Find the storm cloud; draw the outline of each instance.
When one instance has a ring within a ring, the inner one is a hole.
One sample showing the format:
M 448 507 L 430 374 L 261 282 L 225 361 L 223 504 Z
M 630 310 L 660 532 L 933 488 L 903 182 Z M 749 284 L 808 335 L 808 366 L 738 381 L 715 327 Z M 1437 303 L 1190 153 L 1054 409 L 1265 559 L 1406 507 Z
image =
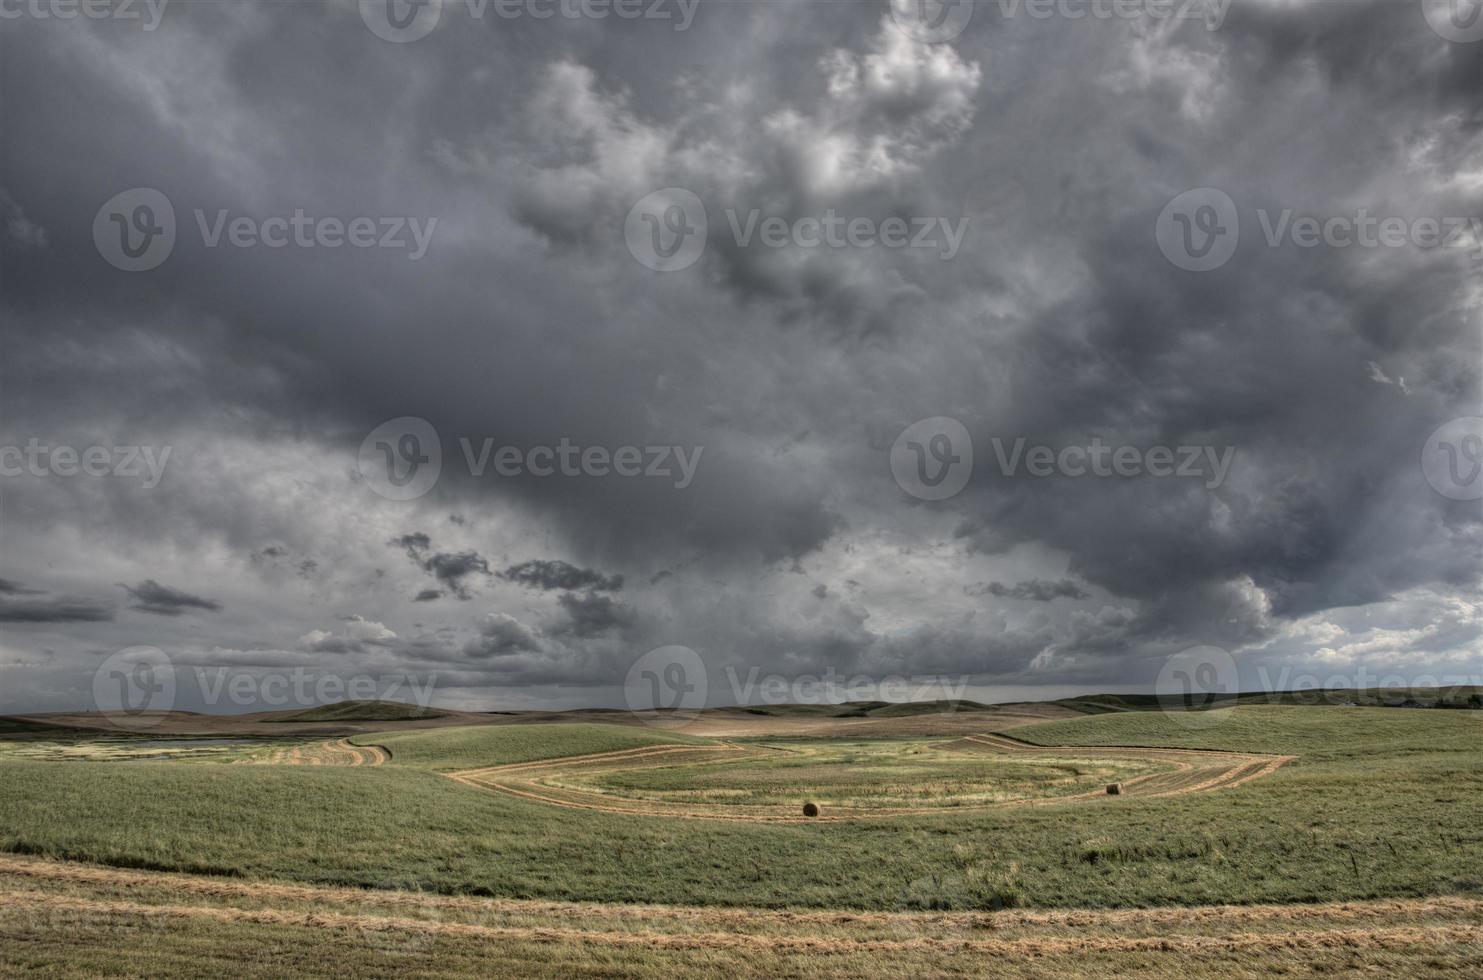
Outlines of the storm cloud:
M 147 579 L 134 586 L 120 584 L 134 601 L 129 608 L 158 615 L 175 616 L 194 610 L 218 612 L 222 609 L 221 603 L 163 585 L 152 579 Z
M 564 590 L 589 589 L 596 591 L 617 591 L 623 588 L 623 575 L 605 576 L 594 569 L 580 568 L 561 560 L 530 560 L 508 568 L 500 573 L 500 577 L 542 590 Z
M 1231 3 L 1222 21 L 1033 17 L 981 2 L 959 35 L 931 42 L 902 27 L 914 3 L 700 4 L 690 24 L 484 17 L 445 3 L 435 31 L 408 44 L 377 37 L 355 4 L 172 4 L 154 31 L 103 20 L 10 19 L 0 83 L 12 91 L 0 164 L 0 482 L 0 663 L 13 663 L 0 710 L 87 706 L 98 653 L 145 643 L 190 662 L 357 664 L 440 672 L 440 702 L 479 709 L 566 699 L 610 704 L 631 663 L 660 645 L 692 646 L 714 671 L 946 673 L 999 689 L 1148 688 L 1168 655 L 1199 644 L 1230 650 L 1249 685 L 1260 667 L 1437 675 L 1483 669 L 1483 516 L 1477 499 L 1448 491 L 1434 432 L 1483 415 L 1483 238 L 1483 45 L 1442 38 L 1414 3 Z M 1236 220 L 1192 210 L 1185 231 L 1240 229 L 1218 267 L 1193 270 L 1165 209 L 1202 188 L 1230 198 Z M 1333 243 L 1321 229 L 1369 217 L 1459 228 L 1448 245 Z M 686 267 L 661 270 L 666 236 L 702 217 L 639 204 L 679 188 L 700 203 L 707 233 Z M 144 189 L 169 201 L 174 238 L 152 268 L 120 249 L 167 219 L 155 196 L 110 215 L 105 203 Z M 1179 447 L 1231 454 L 1220 481 L 1179 476 Z M 686 447 L 692 480 L 645 476 L 656 447 Z M 995 449 L 1020 440 L 1049 454 L 1044 471 L 1003 467 Z M 1095 444 L 1141 465 L 1099 474 L 1074 454 Z M 949 495 L 924 483 L 951 460 L 962 486 Z M 147 448 L 161 472 L 130 475 Z

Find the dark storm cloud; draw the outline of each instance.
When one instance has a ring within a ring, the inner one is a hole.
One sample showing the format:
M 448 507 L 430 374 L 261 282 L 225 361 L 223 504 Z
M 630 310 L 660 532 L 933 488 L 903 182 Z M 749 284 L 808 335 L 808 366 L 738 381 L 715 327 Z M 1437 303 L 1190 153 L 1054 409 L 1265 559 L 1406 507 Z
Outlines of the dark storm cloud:
M 579 593 L 566 592 L 559 596 L 558 602 L 567 619 L 557 627 L 557 632 L 570 633 L 578 637 L 593 637 L 609 631 L 629 627 L 636 622 L 635 610 L 625 604 L 615 601 L 612 597 L 591 592 Z
M 910 43 L 875 4 L 707 4 L 684 34 L 490 18 L 401 46 L 370 36 L 352 4 L 181 5 L 151 34 L 21 19 L 7 23 L 6 81 L 61 78 L 8 103 L 0 186 L 3 446 L 43 441 L 174 446 L 163 481 L 147 492 L 123 480 L 5 478 L 3 573 L 13 582 L 87 582 L 90 575 L 184 583 L 230 575 L 214 554 L 250 556 L 251 580 L 230 583 L 232 610 L 281 626 L 283 648 L 369 644 L 317 618 L 325 602 L 432 617 L 451 639 L 373 646 L 379 656 L 464 660 L 511 684 L 610 681 L 643 649 L 680 640 L 722 663 L 973 673 L 1030 682 L 1145 680 L 1147 657 L 1182 645 L 1280 643 L 1313 616 L 1385 602 L 1408 630 L 1440 608 L 1475 606 L 1483 539 L 1476 503 L 1441 498 L 1416 466 L 1426 436 L 1448 418 L 1480 414 L 1477 262 L 1459 251 L 1268 248 L 1255 212 L 1482 215 L 1483 46 L 1443 42 L 1412 4 L 1374 3 L 1233 3 L 1222 27 L 999 17 L 983 4 L 962 36 L 942 46 Z M 1046 443 L 1235 447 L 1229 479 L 1212 490 L 1180 480 L 1005 476 L 995 469 L 992 438 Z M 949 261 L 918 250 L 760 249 L 732 241 L 726 208 L 784 217 L 923 215 L 970 219 L 962 249 Z M 437 232 L 417 262 L 394 250 L 206 247 L 195 209 L 212 214 L 439 217 Z M 641 479 L 471 475 L 460 438 L 514 446 L 704 445 L 704 461 L 685 489 Z M 1241 207 L 1241 244 L 1230 264 L 1209 274 L 1176 270 L 1155 247 L 1153 221 L 1174 194 L 1200 185 L 1224 188 Z M 712 238 L 692 269 L 654 275 L 627 252 L 622 229 L 632 203 L 660 186 L 690 186 L 708 207 Z M 942 414 L 963 420 L 976 447 L 973 481 L 949 501 L 906 499 L 886 466 L 891 441 L 911 421 Z M 170 259 L 149 273 L 122 273 L 100 260 L 91 227 L 102 201 L 144 185 L 173 201 L 178 235 Z M 443 473 L 424 499 L 383 501 L 360 480 L 355 455 L 372 427 L 410 414 L 440 433 Z M 77 623 L 65 633 L 79 646 L 104 647 L 108 605 L 0 589 L 0 619 Z M 1445 641 L 1476 656 L 1476 614 L 1459 611 Z M 469 621 L 475 584 L 509 620 Z M 412 563 L 385 563 L 388 538 Z
M 974 596 L 989 595 L 1001 598 L 1047 602 L 1060 598 L 1085 599 L 1091 595 L 1070 579 L 1052 580 L 1031 579 L 1008 586 L 998 581 L 963 587 L 965 595 Z
M 159 615 L 176 616 L 191 610 L 201 610 L 213 612 L 220 612 L 223 606 L 218 602 L 163 585 L 153 579 L 147 579 L 134 586 L 119 583 L 135 602 L 128 608 Z
M 528 560 L 498 573 L 502 578 L 545 591 L 588 589 L 595 591 L 617 591 L 623 589 L 623 575 L 605 576 L 594 569 L 578 567 L 562 560 Z
M 540 650 L 541 643 L 534 630 L 508 614 L 491 614 L 478 626 L 478 636 L 464 644 L 464 653 L 475 659 L 507 656 L 514 653 Z
M 411 560 L 441 583 L 449 593 L 461 600 L 468 600 L 472 598 L 467 581 L 471 576 L 491 574 L 487 560 L 472 550 L 457 552 L 429 552 L 432 540 L 425 533 L 415 532 L 396 538 L 390 543 L 404 549 Z M 419 594 L 415 601 L 428 601 L 438 596 L 425 591 Z
M 427 557 L 422 564 L 424 569 L 446 586 L 449 591 L 460 599 L 466 600 L 471 598 L 465 580 L 473 575 L 490 575 L 488 562 L 474 551 L 465 551 L 454 553 L 438 552 Z
M 115 610 L 113 603 L 72 596 L 45 596 L 37 590 L 26 589 L 7 582 L 8 587 L 0 597 L 0 622 L 27 623 L 104 622 L 114 620 Z

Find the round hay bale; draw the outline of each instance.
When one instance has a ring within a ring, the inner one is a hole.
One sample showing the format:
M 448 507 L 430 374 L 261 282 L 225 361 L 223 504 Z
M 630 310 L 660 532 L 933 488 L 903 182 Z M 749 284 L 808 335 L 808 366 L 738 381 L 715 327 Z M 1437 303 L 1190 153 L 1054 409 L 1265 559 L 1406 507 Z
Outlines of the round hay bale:
M 1109 795 L 1121 795 L 1121 783 L 1112 783 L 1107 785 L 1106 792 Z
M 806 802 L 803 807 L 803 815 L 811 818 L 819 816 L 819 807 L 814 802 Z

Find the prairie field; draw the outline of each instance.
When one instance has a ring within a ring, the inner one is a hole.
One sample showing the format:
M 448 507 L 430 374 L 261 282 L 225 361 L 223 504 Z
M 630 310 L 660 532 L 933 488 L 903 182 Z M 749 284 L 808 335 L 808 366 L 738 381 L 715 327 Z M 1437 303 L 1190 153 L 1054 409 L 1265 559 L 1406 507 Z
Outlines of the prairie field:
M 1355 970 L 1461 977 L 1483 971 L 1483 838 L 1475 802 L 1483 796 L 1483 718 L 1471 711 L 1244 705 L 1197 715 L 1134 710 L 1002 727 L 986 712 L 978 735 L 964 736 L 962 713 L 946 714 L 938 737 L 917 713 L 906 735 L 779 735 L 768 730 L 713 739 L 637 724 L 499 724 L 305 738 L 148 738 L 31 732 L 0 741 L 1 972 L 43 975 L 190 975 L 208 957 L 243 960 L 246 974 L 450 975 L 485 973 L 518 960 L 530 975 L 973 975 L 991 954 L 996 975 L 1268 976 Z

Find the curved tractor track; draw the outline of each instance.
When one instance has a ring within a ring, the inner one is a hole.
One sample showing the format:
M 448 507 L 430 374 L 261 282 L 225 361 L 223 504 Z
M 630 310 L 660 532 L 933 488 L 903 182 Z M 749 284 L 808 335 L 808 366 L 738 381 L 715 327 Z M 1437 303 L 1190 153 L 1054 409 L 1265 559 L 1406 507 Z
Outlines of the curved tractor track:
M 351 936 L 461 937 L 487 944 L 574 944 L 608 950 L 629 946 L 703 951 L 782 952 L 796 955 L 962 953 L 1030 958 L 1056 973 L 1058 957 L 1076 958 L 1093 953 L 1130 953 L 1167 959 L 1292 950 L 1391 950 L 1421 947 L 1432 957 L 1440 949 L 1483 942 L 1483 900 L 1446 896 L 1289 906 L 1255 905 L 1112 910 L 1008 910 L 992 912 L 888 912 L 849 910 L 787 910 L 581 903 L 541 900 L 484 898 L 281 883 L 75 864 L 0 854 L 0 933 L 9 925 L 27 934 L 56 915 L 66 916 L 72 933 L 85 926 L 96 936 L 116 937 L 121 923 L 241 923 L 345 933 Z
M 351 744 L 348 737 L 319 743 L 297 745 L 273 749 L 260 756 L 242 761 L 246 764 L 273 765 L 320 765 L 357 767 L 362 766 L 381 766 L 390 760 L 390 755 L 385 749 L 378 746 L 360 746 Z
M 1275 771 L 1295 757 L 1183 749 L 1120 747 L 1042 747 L 993 734 L 978 734 L 934 746 L 946 750 L 1041 757 L 1076 756 L 1156 762 L 1169 768 L 1121 782 L 1119 796 L 1110 796 L 1104 787 L 1072 795 L 1019 799 L 992 803 L 921 807 L 826 807 L 822 814 L 810 818 L 791 808 L 772 805 L 704 804 L 635 799 L 558 783 L 560 777 L 656 767 L 721 764 L 757 758 L 780 750 L 727 743 L 706 746 L 664 745 L 451 772 L 448 777 L 468 786 L 561 807 L 610 813 L 690 819 L 782 823 L 836 822 L 885 817 L 972 812 L 1005 808 L 1171 796 L 1230 788 Z

